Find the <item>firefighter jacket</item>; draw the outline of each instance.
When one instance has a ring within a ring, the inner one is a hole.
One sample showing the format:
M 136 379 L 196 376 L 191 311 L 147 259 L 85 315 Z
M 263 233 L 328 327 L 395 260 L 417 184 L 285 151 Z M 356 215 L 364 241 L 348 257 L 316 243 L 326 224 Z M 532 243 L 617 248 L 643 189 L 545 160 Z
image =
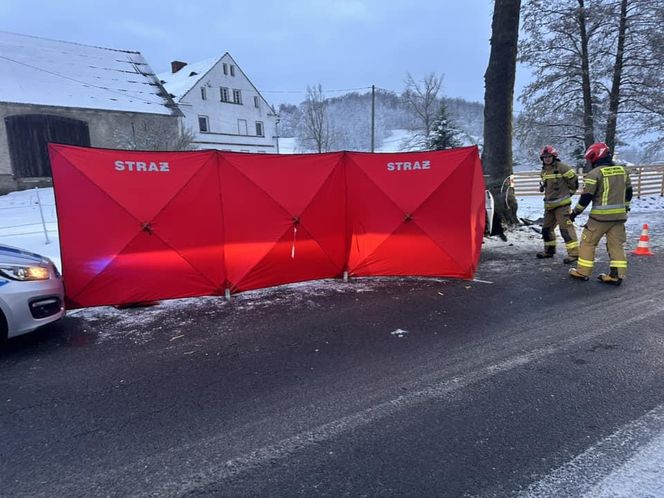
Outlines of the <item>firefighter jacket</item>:
M 571 204 L 571 199 L 578 187 L 578 178 L 573 168 L 555 158 L 551 165 L 543 165 L 541 172 L 541 180 L 544 190 L 544 202 L 545 210 L 549 210 Z
M 592 206 L 589 217 L 599 221 L 626 221 L 632 194 L 632 187 L 628 171 L 622 166 L 609 164 L 595 167 L 584 178 L 584 187 L 582 195 L 574 210 L 579 215 L 592 200 Z

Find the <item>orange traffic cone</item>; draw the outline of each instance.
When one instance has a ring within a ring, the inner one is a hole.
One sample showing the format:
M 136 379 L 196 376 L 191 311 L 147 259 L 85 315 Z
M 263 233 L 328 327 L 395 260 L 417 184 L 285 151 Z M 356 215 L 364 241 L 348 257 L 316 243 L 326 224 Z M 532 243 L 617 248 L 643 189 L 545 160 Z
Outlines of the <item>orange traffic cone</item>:
M 643 227 L 641 236 L 636 248 L 631 254 L 645 256 L 650 256 L 655 255 L 651 251 L 649 245 L 649 237 L 648 233 L 649 229 L 648 224 L 644 224 Z

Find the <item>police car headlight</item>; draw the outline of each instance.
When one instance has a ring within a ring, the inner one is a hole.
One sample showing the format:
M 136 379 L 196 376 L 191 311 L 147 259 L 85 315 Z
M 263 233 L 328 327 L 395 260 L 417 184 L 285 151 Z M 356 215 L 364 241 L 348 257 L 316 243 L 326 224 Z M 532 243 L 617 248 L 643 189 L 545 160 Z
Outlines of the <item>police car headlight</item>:
M 0 265 L 0 275 L 2 275 L 13 280 L 24 281 L 46 280 L 49 279 L 49 272 L 48 268 L 37 266 L 9 265 Z

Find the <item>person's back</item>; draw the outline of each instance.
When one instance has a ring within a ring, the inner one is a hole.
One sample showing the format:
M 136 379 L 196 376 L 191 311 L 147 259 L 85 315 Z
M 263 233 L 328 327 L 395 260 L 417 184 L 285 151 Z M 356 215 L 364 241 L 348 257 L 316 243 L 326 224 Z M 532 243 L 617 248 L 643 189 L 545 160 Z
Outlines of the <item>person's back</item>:
M 627 186 L 630 185 L 629 175 L 626 169 L 622 166 L 615 165 L 609 156 L 598 161 L 584 179 L 584 185 L 594 185 L 594 191 L 592 199 L 592 208 L 589 216 L 599 221 L 625 221 L 627 218 L 627 210 L 629 203 L 626 199 L 626 194 Z
M 588 221 L 584 227 L 579 251 L 578 268 L 570 268 L 569 275 L 576 279 L 587 281 L 593 269 L 596 248 L 601 239 L 606 236 L 607 250 L 609 254 L 609 274 L 599 274 L 599 280 L 610 285 L 620 285 L 626 276 L 627 262 L 624 250 L 624 244 L 626 240 L 625 224 L 632 194 L 631 182 L 626 167 L 614 165 L 610 151 L 605 143 L 596 143 L 589 147 L 584 156 L 594 167 L 584 178 L 584 188 L 580 199 L 571 214 L 572 221 L 592 202 L 592 206 Z

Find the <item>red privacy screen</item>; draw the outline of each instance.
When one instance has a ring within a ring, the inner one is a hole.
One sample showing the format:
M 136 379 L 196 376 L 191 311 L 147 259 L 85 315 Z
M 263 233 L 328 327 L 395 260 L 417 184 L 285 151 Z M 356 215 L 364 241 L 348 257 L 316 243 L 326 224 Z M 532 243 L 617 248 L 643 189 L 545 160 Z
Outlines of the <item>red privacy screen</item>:
M 443 151 L 379 154 L 342 152 L 322 154 L 274 155 L 210 151 L 190 152 L 142 152 L 49 145 L 58 215 L 63 272 L 69 307 L 122 304 L 161 299 L 223 294 L 293 282 L 341 276 L 345 270 L 351 275 L 418 275 L 472 278 L 478 263 L 484 226 L 484 183 L 476 146 Z

